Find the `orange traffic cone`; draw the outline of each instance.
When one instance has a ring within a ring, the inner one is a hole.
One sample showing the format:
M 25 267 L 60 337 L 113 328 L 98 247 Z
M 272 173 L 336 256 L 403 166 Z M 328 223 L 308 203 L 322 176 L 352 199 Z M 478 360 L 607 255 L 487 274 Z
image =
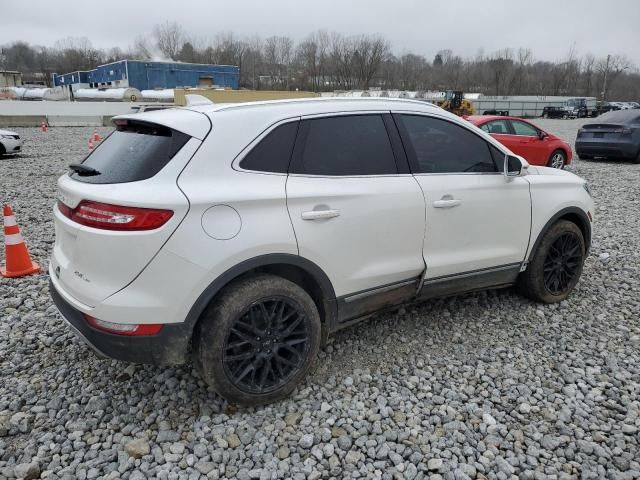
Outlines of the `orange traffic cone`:
M 88 142 L 88 148 L 91 152 L 94 148 L 94 144 L 93 137 L 90 137 L 89 141 Z
M 45 120 L 42 120 L 41 124 L 41 128 L 42 132 L 47 132 L 48 130 L 48 126 Z
M 94 142 L 98 143 L 99 142 L 101 141 L 101 138 L 97 130 L 97 128 L 94 128 L 93 138 Z
M 28 250 L 15 219 L 13 212 L 8 204 L 4 204 L 3 215 L 4 213 L 4 227 L 5 249 L 6 267 L 0 267 L 0 274 L 4 277 L 12 278 L 24 276 L 40 271 L 40 266 L 31 260 Z

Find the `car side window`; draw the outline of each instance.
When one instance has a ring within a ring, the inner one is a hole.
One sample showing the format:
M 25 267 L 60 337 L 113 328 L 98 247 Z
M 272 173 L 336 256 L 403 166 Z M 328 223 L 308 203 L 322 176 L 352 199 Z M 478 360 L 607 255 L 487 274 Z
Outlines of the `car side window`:
M 485 131 L 491 134 L 508 134 L 510 133 L 507 122 L 506 120 L 497 120 L 486 123 L 482 126 Z
M 356 115 L 329 117 L 305 120 L 301 124 L 301 137 L 304 145 L 297 147 L 290 173 L 299 174 L 331 176 L 376 175 L 397 174 L 397 167 L 390 140 L 382 116 L 377 115 Z
M 537 136 L 538 132 L 536 128 L 531 125 L 524 122 L 518 121 L 513 121 L 512 119 L 511 123 L 516 135 L 527 136 Z
M 256 145 L 251 150 L 241 161 L 239 165 L 242 168 L 248 170 L 273 173 L 287 173 L 296 137 L 299 121 L 284 124 L 277 127 L 270 132 Z
M 451 173 L 496 172 L 500 171 L 493 160 L 488 144 L 484 139 L 465 128 L 448 121 L 426 116 L 404 114 L 399 116 L 402 124 L 401 130 L 404 144 L 412 164 L 413 173 Z

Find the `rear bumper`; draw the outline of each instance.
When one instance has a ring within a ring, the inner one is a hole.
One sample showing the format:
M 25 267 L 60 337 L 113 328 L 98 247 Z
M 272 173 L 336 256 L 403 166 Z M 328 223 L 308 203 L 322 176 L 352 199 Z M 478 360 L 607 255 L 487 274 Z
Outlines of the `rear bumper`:
M 582 140 L 580 141 L 576 141 L 575 147 L 577 155 L 583 155 L 611 157 L 635 158 L 638 153 L 638 146 L 631 142 L 607 142 Z
M 82 313 L 65 300 L 58 291 L 54 282 L 50 280 L 50 293 L 54 303 L 60 312 L 62 317 L 67 321 L 77 335 L 85 342 L 100 356 L 135 363 L 141 363 L 159 365 L 177 365 L 186 363 L 189 357 L 192 330 L 184 324 L 165 324 L 159 334 L 146 336 L 131 336 L 119 335 L 103 332 L 92 327 L 86 322 Z

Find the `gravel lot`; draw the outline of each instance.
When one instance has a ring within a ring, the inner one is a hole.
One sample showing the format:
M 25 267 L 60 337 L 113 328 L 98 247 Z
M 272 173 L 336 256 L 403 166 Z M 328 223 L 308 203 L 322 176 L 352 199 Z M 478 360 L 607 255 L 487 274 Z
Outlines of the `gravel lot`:
M 49 297 L 46 274 L 15 280 L 0 279 L 0 478 L 127 479 L 268 478 L 424 478 L 441 479 L 577 478 L 640 479 L 640 164 L 576 160 L 571 169 L 589 180 L 597 203 L 597 222 L 592 251 L 576 291 L 565 303 L 547 306 L 535 304 L 509 290 L 482 293 L 423 303 L 380 316 L 338 334 L 320 356 L 313 373 L 289 400 L 260 409 L 237 410 L 208 390 L 191 367 L 165 369 L 97 359 L 64 325 Z M 1 200 L 12 204 L 33 256 L 45 267 L 55 237 L 51 216 L 56 178 L 86 152 L 90 128 L 57 128 L 45 134 L 36 129 L 16 129 L 27 139 L 23 155 L 0 160 Z M 539 120 L 538 124 L 572 143 L 581 120 Z

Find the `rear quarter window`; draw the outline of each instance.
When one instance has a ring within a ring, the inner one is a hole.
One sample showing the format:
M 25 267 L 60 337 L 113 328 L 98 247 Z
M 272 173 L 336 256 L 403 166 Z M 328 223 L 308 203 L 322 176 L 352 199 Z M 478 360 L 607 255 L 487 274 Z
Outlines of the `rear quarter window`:
M 116 130 L 110 135 L 91 153 L 90 153 L 81 164 L 100 173 L 84 173 L 72 172 L 71 178 L 85 183 L 104 184 L 125 183 L 149 179 L 165 167 L 191 137 L 170 128 L 150 123 L 125 121 L 117 124 Z
M 298 121 L 278 126 L 266 135 L 241 161 L 239 165 L 242 169 L 271 173 L 287 173 L 298 129 Z

